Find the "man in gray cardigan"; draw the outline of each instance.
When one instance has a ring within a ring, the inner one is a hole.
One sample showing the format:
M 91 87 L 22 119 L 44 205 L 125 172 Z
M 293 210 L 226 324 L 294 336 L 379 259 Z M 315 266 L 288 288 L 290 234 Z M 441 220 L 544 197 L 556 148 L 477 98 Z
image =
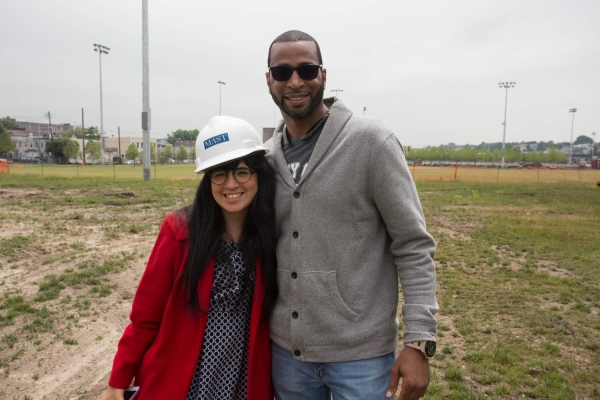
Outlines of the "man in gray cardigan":
M 435 243 L 427 232 L 420 202 L 400 145 L 394 133 L 377 121 L 354 115 L 338 98 L 322 99 L 327 79 L 318 44 L 311 36 L 299 31 L 289 31 L 276 38 L 269 50 L 266 80 L 272 98 L 282 111 L 283 120 L 268 143 L 270 161 L 278 173 L 275 208 L 279 240 L 277 249 L 279 296 L 271 315 L 270 326 L 272 342 L 272 374 L 276 399 L 291 399 L 378 399 L 393 396 L 402 377 L 401 400 L 416 399 L 423 396 L 429 383 L 429 358 L 435 353 L 436 314 L 436 280 L 434 264 Z M 398 278 L 402 286 L 403 296 L 404 347 L 396 359 L 394 353 L 397 343 Z

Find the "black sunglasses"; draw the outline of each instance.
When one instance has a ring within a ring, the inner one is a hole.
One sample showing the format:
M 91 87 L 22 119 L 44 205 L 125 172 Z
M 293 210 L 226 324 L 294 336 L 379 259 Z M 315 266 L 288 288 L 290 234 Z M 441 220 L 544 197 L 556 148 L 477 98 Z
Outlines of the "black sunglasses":
M 269 69 L 271 73 L 274 80 L 279 81 L 288 81 L 292 76 L 294 71 L 296 71 L 301 80 L 307 81 L 314 80 L 318 75 L 319 69 L 322 68 L 322 65 L 310 64 L 305 64 L 295 68 L 289 66 L 281 65 L 270 67 Z

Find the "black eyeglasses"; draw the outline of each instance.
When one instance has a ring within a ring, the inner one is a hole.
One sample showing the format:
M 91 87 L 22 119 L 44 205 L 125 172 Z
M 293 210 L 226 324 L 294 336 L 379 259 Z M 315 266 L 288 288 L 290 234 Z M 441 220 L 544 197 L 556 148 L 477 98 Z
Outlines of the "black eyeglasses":
M 292 76 L 294 71 L 296 71 L 301 80 L 307 81 L 314 80 L 318 75 L 319 69 L 322 68 L 322 65 L 310 64 L 303 64 L 296 68 L 293 68 L 289 66 L 281 65 L 270 67 L 269 69 L 271 73 L 274 80 L 279 81 L 288 81 Z
M 251 179 L 252 175 L 255 171 L 251 170 L 247 168 L 237 168 L 233 170 L 216 170 L 210 173 L 209 178 L 211 182 L 217 185 L 223 185 L 227 179 L 229 172 L 232 172 L 235 180 L 239 183 L 246 183 Z

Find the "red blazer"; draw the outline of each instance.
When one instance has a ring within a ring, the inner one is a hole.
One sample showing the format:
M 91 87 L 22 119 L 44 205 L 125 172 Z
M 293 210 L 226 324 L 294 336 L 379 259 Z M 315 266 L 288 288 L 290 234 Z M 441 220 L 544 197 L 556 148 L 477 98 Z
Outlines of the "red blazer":
M 201 348 L 208 315 L 202 312 L 194 315 L 186 311 L 182 286 L 180 281 L 175 284 L 185 266 L 188 254 L 187 243 L 187 227 L 172 214 L 165 218 L 134 298 L 130 315 L 131 323 L 126 327 L 118 345 L 109 382 L 110 387 L 127 388 L 135 376 L 135 385 L 140 386 L 138 400 L 157 399 L 185 399 L 196 367 Z M 261 315 L 265 289 L 261 268 L 257 261 L 250 327 L 247 394 L 249 400 L 273 399 L 270 376 L 270 348 L 268 322 L 265 315 Z M 215 262 L 212 259 L 198 285 L 198 299 L 201 309 L 209 310 Z

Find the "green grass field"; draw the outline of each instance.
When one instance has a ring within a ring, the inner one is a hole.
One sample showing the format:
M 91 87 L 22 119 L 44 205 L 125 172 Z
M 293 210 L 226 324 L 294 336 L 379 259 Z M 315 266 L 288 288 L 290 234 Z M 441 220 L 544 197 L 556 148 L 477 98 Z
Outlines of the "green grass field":
M 416 170 L 417 185 L 429 228 L 438 245 L 436 257 L 439 305 L 438 354 L 431 360 L 432 380 L 426 399 L 600 399 L 600 189 L 593 183 L 596 171 L 589 171 L 585 181 L 523 182 L 523 170 L 500 171 L 501 175 L 510 172 L 516 182 L 467 181 L 467 168 L 458 171 L 459 182 L 428 182 L 418 174 L 446 172 L 425 168 Z M 193 165 L 157 166 L 157 178 L 143 183 L 141 167 L 117 167 L 117 177 L 100 175 L 56 177 L 31 173 L 39 166 L 28 166 L 21 172 L 0 176 L 0 299 L 0 379 L 7 383 L 0 393 L 0 399 L 21 398 L 19 371 L 31 371 L 31 388 L 45 379 L 58 379 L 60 372 L 44 365 L 45 352 L 60 346 L 73 350 L 73 360 L 79 359 L 90 334 L 92 343 L 108 341 L 100 358 L 111 359 L 118 337 L 107 339 L 110 332 L 121 330 L 126 320 L 126 311 L 115 327 L 101 333 L 86 326 L 94 321 L 106 325 L 116 310 L 127 310 L 135 286 L 122 283 L 138 280 L 163 215 L 191 202 L 197 182 L 193 173 L 182 177 Z M 103 387 L 105 381 L 95 384 L 81 371 L 77 373 L 82 392 L 73 398 L 91 399 L 95 388 Z M 83 167 L 88 171 L 112 171 L 112 167 Z M 48 170 L 59 173 L 66 166 Z
M 512 182 L 547 182 L 551 183 L 560 182 L 596 182 L 600 180 L 600 169 L 584 169 L 580 170 L 576 169 L 553 169 L 539 168 L 505 169 L 501 170 L 494 168 L 464 167 L 434 167 L 410 166 L 410 171 L 413 177 L 416 182 L 424 182 L 430 180 L 437 180 L 442 182 L 453 181 L 456 172 L 456 180 L 464 182 L 503 182 L 507 183 Z
M 103 166 L 99 165 L 94 166 L 90 165 L 83 166 L 77 165 L 32 164 L 11 164 L 10 169 L 10 175 L 17 176 L 39 177 L 50 178 L 106 178 L 132 180 L 143 180 L 143 168 L 139 165 L 107 165 Z M 151 179 L 198 179 L 198 175 L 194 173 L 195 164 L 156 164 L 151 166 Z
M 434 167 L 410 166 L 410 171 L 415 181 L 420 182 L 432 179 L 443 181 L 449 181 L 454 180 L 455 172 L 457 180 L 465 182 L 596 182 L 600 180 L 600 170 L 582 169 L 541 169 L 531 168 L 498 170 L 494 168 L 462 167 Z M 117 165 L 93 166 L 38 164 L 11 164 L 9 175 L 39 177 L 92 178 L 107 178 L 132 180 L 143 179 L 143 170 L 141 166 Z M 199 176 L 194 173 L 195 164 L 160 164 L 151 166 L 151 179 L 195 179 Z
M 439 287 L 439 354 L 432 362 L 434 374 L 427 398 L 437 399 L 530 398 L 559 399 L 600 398 L 600 189 L 594 184 L 555 183 L 551 184 L 460 183 L 424 183 L 418 185 L 429 228 L 439 244 L 436 256 Z

